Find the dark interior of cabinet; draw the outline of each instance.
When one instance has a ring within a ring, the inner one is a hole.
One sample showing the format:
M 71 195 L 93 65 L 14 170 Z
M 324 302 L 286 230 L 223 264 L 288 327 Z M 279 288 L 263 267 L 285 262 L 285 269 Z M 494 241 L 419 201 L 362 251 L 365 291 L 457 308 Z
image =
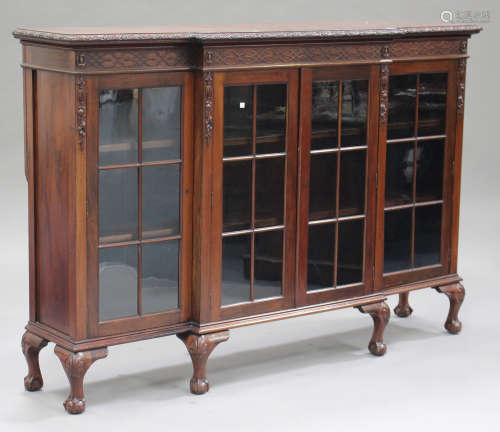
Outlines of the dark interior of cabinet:
M 385 226 L 384 249 L 384 273 L 407 270 L 415 268 L 441 264 L 441 246 L 444 197 L 443 193 L 446 134 L 446 111 L 448 80 L 447 73 L 413 73 L 409 74 L 391 76 L 389 80 L 389 107 L 387 135 L 384 222 Z
M 227 305 L 281 296 L 283 281 L 285 186 L 287 153 L 286 149 L 287 83 L 269 84 L 229 85 L 224 87 L 223 175 L 222 224 L 222 305 Z

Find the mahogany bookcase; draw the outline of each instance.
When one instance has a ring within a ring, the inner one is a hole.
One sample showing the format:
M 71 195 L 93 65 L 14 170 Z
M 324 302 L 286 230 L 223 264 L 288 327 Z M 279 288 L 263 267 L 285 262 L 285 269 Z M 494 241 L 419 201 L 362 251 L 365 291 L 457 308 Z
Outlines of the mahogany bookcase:
M 242 27 L 88 28 L 18 28 L 13 35 L 21 40 L 24 90 L 26 176 L 29 184 L 29 321 L 21 343 L 30 369 L 24 381 L 27 391 L 39 390 L 43 384 L 37 354 L 49 341 L 53 343 L 72 387 L 64 406 L 69 413 L 84 412 L 83 378 L 91 363 L 107 355 L 107 346 L 175 334 L 186 344 L 195 368 L 190 387 L 195 395 L 207 392 L 206 362 L 215 345 L 228 339 L 231 328 L 349 307 L 371 315 L 375 326 L 368 348 L 373 355 L 384 355 L 383 331 L 390 317 L 386 296 L 398 294 L 397 316 L 410 316 L 409 291 L 430 287 L 449 296 L 450 308 L 445 327 L 451 334 L 461 331 L 458 311 L 465 295 L 457 269 L 459 203 L 467 39 L 481 28 L 467 25 L 400 27 L 399 26 L 292 25 Z

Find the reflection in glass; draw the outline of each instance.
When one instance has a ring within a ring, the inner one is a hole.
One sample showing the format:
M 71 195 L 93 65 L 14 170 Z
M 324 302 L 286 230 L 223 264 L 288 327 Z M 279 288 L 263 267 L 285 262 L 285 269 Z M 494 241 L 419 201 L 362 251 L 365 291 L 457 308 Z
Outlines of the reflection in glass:
M 418 143 L 417 158 L 417 172 L 416 195 L 417 201 L 438 200 L 442 198 L 443 180 L 443 168 L 444 146 L 444 140 L 430 140 L 428 141 L 421 141 Z
M 146 88 L 142 89 L 142 135 L 143 161 L 160 161 L 180 158 L 181 110 L 181 86 L 174 87 Z
M 411 262 L 411 234 L 412 216 L 411 209 L 388 211 L 385 214 L 384 259 L 384 272 L 386 273 L 410 268 Z
M 265 159 L 256 159 L 255 198 L 255 226 L 259 227 L 283 224 L 284 204 L 284 187 L 285 159 L 281 157 Z
M 255 233 L 255 237 L 254 276 L 254 298 L 257 299 L 280 296 L 282 291 L 283 255 L 283 233 L 280 229 L 279 231 L 271 231 L 259 233 Z
M 253 110 L 253 86 L 229 86 L 224 88 L 224 137 L 223 156 L 228 157 L 233 156 L 248 155 L 252 153 Z
M 333 153 L 325 154 L 311 154 L 310 163 L 310 186 L 309 209 L 309 219 L 314 220 L 325 219 L 335 217 L 336 197 L 337 161 L 337 154 Z
M 276 153 L 285 151 L 286 122 L 287 84 L 267 84 L 267 85 L 257 85 L 256 133 L 256 153 Z
M 342 285 L 360 282 L 363 280 L 363 252 L 364 222 L 363 218 L 358 220 L 340 222 L 339 226 L 337 280 L 337 285 Z
M 99 235 L 101 243 L 108 243 L 132 240 L 137 239 L 138 219 L 138 172 L 137 168 L 120 168 L 120 169 L 99 170 Z
M 144 238 L 159 237 L 175 235 L 179 233 L 179 190 L 180 164 L 173 164 L 171 165 L 147 166 L 142 168 L 142 192 L 143 196 L 142 209 L 142 232 Z
M 365 179 L 366 151 L 362 150 L 358 151 L 354 151 L 342 152 L 340 163 L 340 189 L 339 210 L 340 216 L 357 215 L 364 213 L 365 191 Z
M 389 93 L 388 97 L 389 107 L 388 118 L 387 139 L 410 137 L 414 136 L 416 101 L 416 75 L 396 75 L 389 78 Z
M 100 91 L 99 98 L 99 166 L 129 163 L 133 163 L 137 162 L 138 150 L 138 89 L 109 89 Z
M 413 187 L 414 165 L 414 142 L 406 142 L 404 143 L 397 143 L 387 144 L 386 173 L 385 198 L 386 206 L 397 205 L 413 202 Z
M 415 254 L 414 261 L 415 267 L 437 264 L 440 264 L 441 240 L 441 221 L 442 205 L 430 205 L 415 208 Z
M 341 134 L 341 147 L 362 146 L 367 144 L 366 139 L 368 92 L 368 80 L 344 80 L 342 83 L 342 111 Z
M 99 250 L 99 320 L 103 321 L 117 318 L 137 315 L 137 246 L 125 246 L 121 247 L 104 248 Z
M 334 283 L 333 279 L 334 275 L 334 256 L 335 234 L 335 223 L 315 225 L 309 225 L 308 250 L 307 291 L 333 287 Z
M 142 310 L 143 314 L 154 313 L 178 308 L 178 295 L 179 275 L 178 268 L 179 264 L 178 251 L 178 240 L 165 242 L 146 244 L 142 245 Z
M 252 162 L 247 160 L 246 161 L 230 162 L 224 162 L 223 167 L 223 231 L 225 232 L 250 228 L 251 220 L 251 194 Z
M 251 249 L 250 234 L 245 235 L 225 237 L 222 240 L 222 305 L 227 305 L 241 302 L 250 301 L 251 267 Z
M 419 105 L 418 136 L 445 134 L 447 85 L 447 73 L 434 73 L 432 74 L 420 74 L 419 83 Z
M 339 83 L 331 81 L 312 82 L 312 111 L 311 146 L 311 150 L 330 148 L 337 147 L 338 111 Z

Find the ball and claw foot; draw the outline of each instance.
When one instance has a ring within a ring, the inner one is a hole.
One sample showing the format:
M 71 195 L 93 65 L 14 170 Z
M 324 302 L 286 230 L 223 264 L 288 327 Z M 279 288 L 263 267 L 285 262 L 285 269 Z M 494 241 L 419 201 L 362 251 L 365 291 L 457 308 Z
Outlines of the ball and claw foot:
M 398 305 L 394 308 L 394 313 L 399 317 L 404 318 L 409 316 L 412 314 L 413 310 L 410 306 L 408 302 L 408 299 L 409 293 L 407 292 L 403 293 L 399 293 L 399 301 Z
M 368 346 L 370 353 L 376 356 L 382 356 L 386 353 L 387 347 L 383 340 L 383 333 L 390 317 L 390 307 L 384 302 L 383 302 L 360 306 L 358 309 L 363 313 L 367 313 L 372 317 L 374 324 L 373 334 Z
M 197 395 L 201 395 L 209 391 L 210 387 L 209 382 L 206 378 L 198 378 L 192 377 L 190 381 L 190 392 Z
M 189 332 L 179 334 L 176 336 L 184 342 L 192 360 L 193 368 L 193 376 L 190 381 L 190 390 L 192 394 L 200 395 L 208 392 L 210 386 L 206 376 L 206 366 L 209 356 L 218 344 L 229 339 L 229 331 L 224 331 L 200 335 Z
M 24 379 L 24 385 L 26 390 L 32 392 L 40 390 L 43 386 L 43 380 L 39 365 L 39 352 L 47 345 L 48 341 L 28 331 L 26 331 L 23 336 L 21 344 L 23 353 L 26 359 L 28 366 L 28 373 Z
M 59 358 L 61 362 L 70 383 L 70 394 L 63 404 L 67 412 L 71 414 L 79 414 L 85 411 L 86 405 L 86 401 L 83 388 L 83 380 L 86 373 L 89 368 L 96 360 L 107 357 L 107 348 L 101 348 L 79 352 L 73 352 L 56 345 L 54 352 Z
M 458 313 L 461 306 L 463 302 L 465 295 L 465 288 L 459 283 L 458 283 L 435 288 L 438 292 L 443 293 L 448 297 L 450 304 L 449 312 L 444 326 L 447 331 L 452 334 L 457 334 L 461 331 L 462 327 L 462 323 L 458 318 Z

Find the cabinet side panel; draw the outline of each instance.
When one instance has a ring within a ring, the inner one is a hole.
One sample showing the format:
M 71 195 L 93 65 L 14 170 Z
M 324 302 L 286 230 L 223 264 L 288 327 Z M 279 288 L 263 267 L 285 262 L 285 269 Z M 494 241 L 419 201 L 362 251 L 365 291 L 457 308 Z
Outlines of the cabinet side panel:
M 37 205 L 36 220 L 36 248 L 38 299 L 38 321 L 67 334 L 71 334 L 69 310 L 72 290 L 74 290 L 75 254 L 75 137 L 75 116 L 73 108 L 75 97 L 74 78 L 70 75 L 51 72 L 38 71 L 36 91 L 37 97 L 37 133 L 35 157 L 36 201 Z
M 26 68 L 23 72 L 24 106 L 25 136 L 25 173 L 28 183 L 28 217 L 29 239 L 29 321 L 36 321 L 36 272 L 35 249 L 35 220 L 34 173 L 34 159 L 33 155 L 34 143 L 34 101 L 35 103 L 34 92 L 35 86 L 33 70 Z

